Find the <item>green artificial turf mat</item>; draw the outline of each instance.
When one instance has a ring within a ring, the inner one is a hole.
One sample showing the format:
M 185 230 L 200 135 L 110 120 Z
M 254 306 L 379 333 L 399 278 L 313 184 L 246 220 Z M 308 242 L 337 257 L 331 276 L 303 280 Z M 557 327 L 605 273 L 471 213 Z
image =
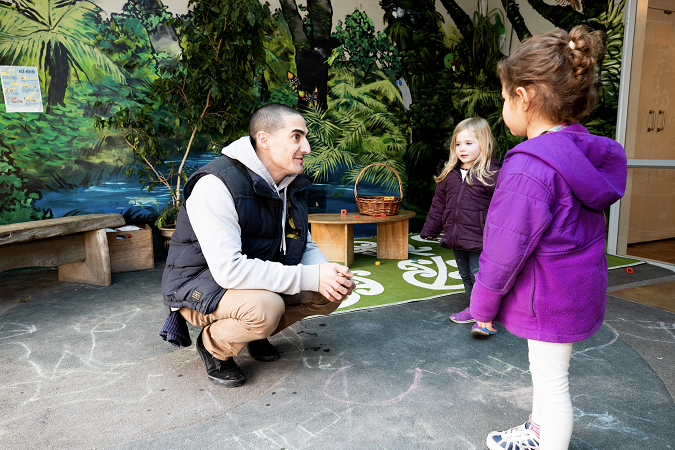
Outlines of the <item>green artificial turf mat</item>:
M 439 240 L 429 241 L 420 238 L 418 234 L 410 234 L 409 239 L 409 256 L 407 260 L 378 260 L 376 256 L 377 246 L 375 238 L 356 238 L 354 245 L 355 259 L 351 267 L 357 286 L 352 295 L 342 303 L 338 311 L 345 311 L 427 299 L 454 293 L 464 293 L 464 288 L 451 250 L 440 247 Z M 625 267 L 642 263 L 635 260 L 607 255 L 609 268 Z M 381 265 L 376 265 L 377 260 Z

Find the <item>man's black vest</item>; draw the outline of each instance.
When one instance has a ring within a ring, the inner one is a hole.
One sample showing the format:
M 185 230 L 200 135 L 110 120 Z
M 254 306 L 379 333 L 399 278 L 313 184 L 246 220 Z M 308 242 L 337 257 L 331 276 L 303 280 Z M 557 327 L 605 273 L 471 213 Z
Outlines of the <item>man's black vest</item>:
M 251 171 L 242 163 L 223 155 L 203 167 L 189 178 L 183 190 L 184 202 L 188 199 L 197 181 L 207 174 L 214 174 L 225 184 L 233 198 L 241 230 L 242 253 L 249 258 L 279 262 L 286 265 L 296 265 L 300 263 L 307 242 L 308 224 L 307 188 L 310 182 L 298 176 L 287 187 L 286 246 L 286 254 L 281 253 L 283 202 L 263 178 Z M 204 257 L 184 206 L 178 215 L 175 231 L 172 236 L 162 282 L 163 301 L 167 306 L 179 308 L 187 306 L 206 315 L 214 311 L 226 290 L 215 281 Z

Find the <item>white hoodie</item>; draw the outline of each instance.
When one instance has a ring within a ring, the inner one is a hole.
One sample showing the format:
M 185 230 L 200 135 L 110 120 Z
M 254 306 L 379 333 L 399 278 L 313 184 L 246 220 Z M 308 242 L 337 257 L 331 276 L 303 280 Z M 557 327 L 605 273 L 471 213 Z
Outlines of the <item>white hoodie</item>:
M 298 266 L 286 266 L 277 262 L 250 259 L 241 253 L 241 230 L 233 198 L 224 183 L 214 175 L 206 175 L 197 181 L 190 196 L 185 204 L 187 213 L 213 277 L 218 284 L 227 289 L 262 289 L 283 294 L 295 294 L 301 291 L 319 291 L 319 265 L 328 260 L 312 240 L 308 232 L 306 249 Z M 241 138 L 222 150 L 222 154 L 239 161 L 267 181 L 270 187 L 275 190 L 286 205 L 286 188 L 297 175 L 290 175 L 285 177 L 278 186 L 257 156 L 248 136 Z M 286 215 L 282 214 L 282 232 L 285 228 Z M 280 251 L 285 251 L 285 240 L 282 233 L 282 246 Z

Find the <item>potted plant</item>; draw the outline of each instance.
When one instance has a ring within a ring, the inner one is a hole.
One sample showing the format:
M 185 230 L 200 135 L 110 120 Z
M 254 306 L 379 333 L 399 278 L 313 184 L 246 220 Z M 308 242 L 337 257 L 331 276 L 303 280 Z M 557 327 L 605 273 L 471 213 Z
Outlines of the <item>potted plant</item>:
M 226 142 L 240 137 L 257 102 L 253 89 L 257 63 L 265 60 L 265 31 L 273 27 L 268 5 L 255 0 L 189 0 L 190 13 L 183 18 L 170 19 L 169 24 L 175 27 L 182 50 L 174 64 L 160 68 L 159 75 L 150 86 L 146 104 L 141 107 L 120 109 L 108 117 L 95 117 L 97 130 L 119 130 L 126 143 L 143 162 L 141 166 L 127 169 L 127 177 L 136 172 L 143 187 L 150 192 L 158 186 L 165 186 L 169 191 L 172 199 L 160 211 L 155 223 L 159 229 L 173 226 L 182 203 L 181 186 L 187 179 L 185 163 L 199 133 L 207 137 L 213 150 L 217 148 L 213 141 Z M 179 148 L 181 164 L 166 163 L 168 155 L 164 138 L 179 135 L 189 137 L 186 145 Z

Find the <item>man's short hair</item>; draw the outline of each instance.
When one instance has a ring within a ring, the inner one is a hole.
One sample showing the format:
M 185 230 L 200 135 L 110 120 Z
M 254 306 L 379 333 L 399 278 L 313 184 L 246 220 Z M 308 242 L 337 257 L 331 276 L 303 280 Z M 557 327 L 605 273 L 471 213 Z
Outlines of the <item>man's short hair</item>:
M 256 136 L 261 130 L 271 134 L 285 126 L 285 118 L 290 115 L 294 115 L 303 116 L 296 110 L 283 104 L 271 103 L 263 106 L 253 113 L 249 125 L 249 134 L 253 147 L 256 148 Z

